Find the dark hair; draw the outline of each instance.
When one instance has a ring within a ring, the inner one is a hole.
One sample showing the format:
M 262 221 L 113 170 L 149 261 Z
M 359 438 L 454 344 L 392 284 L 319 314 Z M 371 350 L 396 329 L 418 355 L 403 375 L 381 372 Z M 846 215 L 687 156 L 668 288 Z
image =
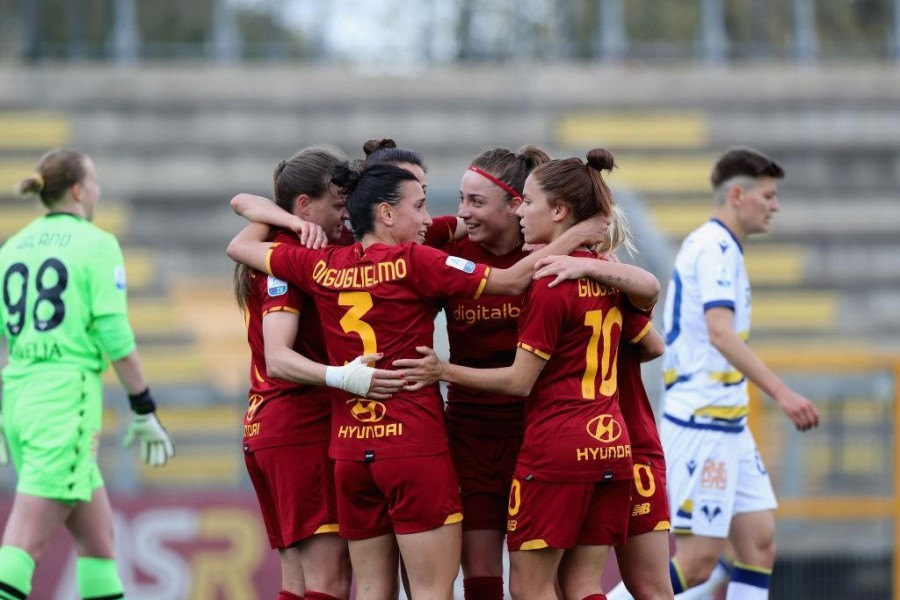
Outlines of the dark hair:
M 550 161 L 550 156 L 536 145 L 527 145 L 520 148 L 514 153 L 507 149 L 498 147 L 485 151 L 472 161 L 471 166 L 484 170 L 518 192 L 522 194 L 525 180 L 535 167 Z
M 539 186 L 546 194 L 551 207 L 561 202 L 567 203 L 577 223 L 598 214 L 611 215 L 614 202 L 611 192 L 602 177 L 601 170 L 611 171 L 615 167 L 614 156 L 606 149 L 596 148 L 589 151 L 586 156 L 587 163 L 575 157 L 566 159 L 552 160 L 536 167 L 532 173 Z
M 427 168 L 420 153 L 407 149 L 397 147 L 396 142 L 392 139 L 386 138 L 384 139 L 373 139 L 369 140 L 364 144 L 363 149 L 366 156 L 365 161 L 366 164 L 387 164 L 396 165 L 404 163 L 417 165 L 427 172 Z
M 735 177 L 743 176 L 758 179 L 762 177 L 769 177 L 777 179 L 783 178 L 785 174 L 783 168 L 773 160 L 759 151 L 749 147 L 732 147 L 720 156 L 713 167 L 710 179 L 713 189 L 717 188 L 723 183 Z
M 332 171 L 336 165 L 346 161 L 346 157 L 338 148 L 324 145 L 315 145 L 302 149 L 286 161 L 281 161 L 276 167 L 273 174 L 274 199 L 277 205 L 289 212 L 293 212 L 297 198 L 305 193 L 311 197 L 319 197 L 324 195 L 328 192 L 331 181 Z
M 332 182 L 345 190 L 348 194 L 347 209 L 355 239 L 360 240 L 365 234 L 374 231 L 375 206 L 383 202 L 394 205 L 400 202 L 404 181 L 417 181 L 416 177 L 409 171 L 393 165 L 380 163 L 365 165 L 361 171 L 354 170 L 349 164 L 343 163 L 334 168 Z
M 294 213 L 297 198 L 304 193 L 312 197 L 321 197 L 328 192 L 333 169 L 347 159 L 337 147 L 325 145 L 315 145 L 302 149 L 290 158 L 279 162 L 273 173 L 275 204 L 289 212 Z M 246 308 L 250 290 L 250 268 L 240 263 L 236 263 L 233 272 L 233 291 L 238 304 L 242 309 Z
M 34 173 L 19 182 L 16 187 L 16 193 L 21 196 L 38 195 L 45 206 L 50 208 L 63 198 L 70 187 L 83 181 L 87 174 L 87 170 L 85 164 L 88 156 L 81 152 L 65 149 L 56 149 L 45 154 L 39 159 Z

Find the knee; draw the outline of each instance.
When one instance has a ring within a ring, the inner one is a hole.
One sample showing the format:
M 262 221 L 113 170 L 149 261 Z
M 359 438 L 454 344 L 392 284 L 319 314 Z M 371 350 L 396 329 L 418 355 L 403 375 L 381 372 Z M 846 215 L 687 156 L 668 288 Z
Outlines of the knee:
M 776 553 L 776 545 L 774 535 L 765 537 L 757 540 L 753 547 L 753 551 L 754 555 L 750 558 L 749 564 L 770 568 L 774 566 Z
M 322 573 L 323 579 L 321 583 L 324 589 L 329 590 L 329 594 L 338 598 L 348 598 L 350 594 L 352 570 L 348 552 L 336 556 L 330 568 L 324 569 Z
M 653 581 L 641 579 L 638 581 L 630 581 L 626 583 L 626 587 L 635 600 L 673 600 L 674 594 L 671 583 L 667 578 L 665 581 Z
M 718 553 L 696 553 L 688 559 L 684 560 L 680 555 L 676 557 L 677 564 L 688 588 L 698 585 L 706 581 L 711 575 L 718 561 Z

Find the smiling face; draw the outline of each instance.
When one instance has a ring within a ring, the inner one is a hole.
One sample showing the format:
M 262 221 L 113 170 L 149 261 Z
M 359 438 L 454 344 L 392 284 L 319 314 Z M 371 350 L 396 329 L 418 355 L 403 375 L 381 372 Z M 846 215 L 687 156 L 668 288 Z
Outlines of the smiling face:
M 516 211 L 521 201 L 520 199 L 509 199 L 509 194 L 492 182 L 476 172 L 468 169 L 462 179 L 459 197 L 460 201 L 457 216 L 463 220 L 467 228 L 468 237 L 471 241 L 483 244 L 498 238 L 507 236 L 511 230 L 518 231 L 519 227 Z
M 757 180 L 755 185 L 742 186 L 734 203 L 738 218 L 745 235 L 768 232 L 773 214 L 780 209 L 777 192 L 777 186 L 772 178 L 764 177 Z
M 520 220 L 521 229 L 526 243 L 533 244 L 550 243 L 554 238 L 556 227 L 554 220 L 555 209 L 549 204 L 546 192 L 542 189 L 533 175 L 529 175 L 524 184 L 523 200 L 516 213 Z
M 424 243 L 428 227 L 432 224 L 432 220 L 425 206 L 426 200 L 425 193 L 419 181 L 403 181 L 401 200 L 395 205 L 382 204 L 380 208 L 386 216 L 385 223 L 388 227 L 394 242 L 400 244 L 412 241 L 420 244 Z

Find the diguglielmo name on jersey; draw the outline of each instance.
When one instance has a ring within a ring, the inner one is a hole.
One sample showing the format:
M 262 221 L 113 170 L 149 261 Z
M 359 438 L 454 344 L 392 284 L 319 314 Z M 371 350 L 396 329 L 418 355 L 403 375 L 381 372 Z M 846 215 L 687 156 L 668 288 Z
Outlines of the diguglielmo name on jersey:
M 338 438 L 359 439 L 367 439 L 393 437 L 403 435 L 403 423 L 390 423 L 388 424 L 367 425 L 355 426 L 339 426 Z
M 329 288 L 336 289 L 371 288 L 380 283 L 406 278 L 408 270 L 405 258 L 399 258 L 393 261 L 381 262 L 371 265 L 340 269 L 328 268 L 324 260 L 317 262 L 313 270 L 313 279 L 319 284 Z
M 521 308 L 515 304 L 510 302 L 505 302 L 498 306 L 487 306 L 479 304 L 473 307 L 466 307 L 459 305 L 455 308 L 452 314 L 453 319 L 457 321 L 462 321 L 471 324 L 480 321 L 488 320 L 517 319 L 521 313 Z
M 576 449 L 576 461 L 606 460 L 631 457 L 631 448 L 630 444 L 619 445 L 603 447 L 588 447 Z

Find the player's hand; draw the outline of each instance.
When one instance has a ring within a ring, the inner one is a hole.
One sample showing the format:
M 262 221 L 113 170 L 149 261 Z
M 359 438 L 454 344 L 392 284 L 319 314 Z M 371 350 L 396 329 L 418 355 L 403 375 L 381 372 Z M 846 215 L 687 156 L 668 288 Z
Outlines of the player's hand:
M 135 440 L 139 441 L 140 454 L 144 463 L 153 467 L 164 466 L 170 458 L 175 456 L 174 442 L 169 434 L 163 427 L 154 411 L 146 414 L 134 414 L 123 441 L 123 446 L 127 448 L 132 446 Z
M 611 221 L 610 217 L 598 214 L 589 218 L 579 222 L 572 226 L 569 230 L 572 234 L 579 236 L 579 244 L 590 247 L 606 242 L 608 229 Z
M 328 244 L 328 239 L 324 230 L 317 224 L 298 218 L 297 218 L 292 229 L 297 235 L 302 245 L 308 248 L 313 249 L 323 248 Z
M 443 373 L 443 363 L 437 356 L 432 348 L 425 346 L 417 346 L 416 350 L 424 357 L 419 359 L 399 359 L 394 361 L 393 365 L 407 382 L 403 389 L 409 391 L 417 391 L 440 380 Z
M 5 466 L 9 464 L 10 456 L 7 442 L 4 430 L 3 429 L 2 414 L 0 414 L 0 466 Z
M 535 265 L 535 270 L 534 279 L 538 279 L 550 276 L 555 276 L 555 278 L 547 287 L 554 287 L 561 281 L 590 276 L 591 269 L 595 264 L 596 260 L 591 258 L 554 255 L 540 259 Z
M 813 404 L 805 397 L 789 389 L 787 389 L 774 399 L 782 410 L 791 420 L 799 431 L 806 431 L 819 426 L 819 413 Z
M 392 370 L 378 369 L 369 366 L 384 356 L 380 353 L 360 356 L 342 367 L 330 366 L 326 368 L 326 384 L 332 387 L 338 388 L 358 396 L 381 400 L 390 398 L 393 393 L 403 388 L 405 382 L 401 373 Z

